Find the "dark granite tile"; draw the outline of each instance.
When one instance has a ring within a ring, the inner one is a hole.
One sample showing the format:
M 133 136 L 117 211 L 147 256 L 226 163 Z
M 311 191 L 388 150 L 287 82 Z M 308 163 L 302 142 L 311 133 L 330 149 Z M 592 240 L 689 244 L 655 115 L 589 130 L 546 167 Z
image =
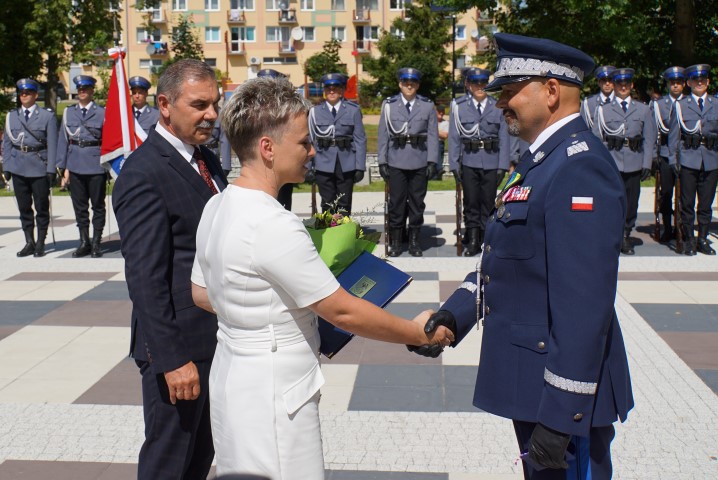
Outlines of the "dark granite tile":
M 6 280 L 21 281 L 93 281 L 106 281 L 115 276 L 118 272 L 22 272 Z
M 96 326 L 129 327 L 132 307 L 130 300 L 110 300 L 106 301 L 88 300 L 73 300 L 63 304 L 51 312 L 43 316 L 32 324 L 37 325 L 72 326 Z
M 439 290 L 440 300 L 443 302 L 447 300 L 456 290 L 462 282 L 461 280 L 448 280 L 444 281 L 439 281 Z M 466 272 L 467 274 L 470 272 Z
M 411 275 L 414 280 L 419 281 L 436 281 L 440 278 L 438 272 L 405 272 L 410 275 Z
M 0 236 L 9 233 L 13 232 L 19 229 L 19 227 L 17 228 L 8 228 L 2 227 L 4 228 L 0 228 Z
M 109 281 L 101 284 L 79 296 L 76 300 L 100 300 L 104 301 L 115 300 L 129 300 L 129 295 L 126 282 L 122 281 Z
M 695 373 L 718 395 L 718 370 L 695 369 Z
M 134 359 L 126 358 L 120 362 L 97 382 L 77 399 L 72 403 L 79 404 L 127 405 L 142 405 L 141 378 L 139 371 Z
M 448 480 L 448 474 L 442 473 L 397 472 L 361 471 L 356 471 L 329 470 L 325 471 L 325 480 Z
M 618 280 L 635 281 L 718 281 L 718 272 L 619 272 Z
M 411 319 L 418 315 L 425 310 L 431 309 L 437 311 L 439 307 L 438 303 L 393 303 L 384 308 L 386 310 L 396 315 L 404 318 Z
M 28 325 L 64 304 L 65 302 L 60 301 L 3 301 L 1 306 L 2 310 L 0 317 L 0 326 Z
M 379 411 L 428 412 L 443 412 L 444 401 L 441 389 L 437 387 L 425 387 L 421 388 L 398 386 L 359 386 L 355 384 L 349 405 L 348 411 Z
M 718 332 L 718 305 L 702 304 L 643 304 L 637 303 L 632 305 L 637 311 L 651 326 L 655 330 L 659 332 L 669 331 L 680 332 Z
M 668 332 L 664 331 L 659 334 L 679 356 L 694 370 L 701 369 L 709 369 L 718 370 L 718 332 Z
M 108 468 L 109 463 L 73 462 L 37 461 L 25 461 L 7 460 L 0 465 L 0 478 L 4 479 L 21 480 L 99 480 Z M 132 478 L 136 474 L 136 470 L 130 474 L 132 475 L 124 478 Z
M 357 336 L 355 336 L 342 350 L 331 359 L 322 358 L 323 364 L 364 364 L 368 365 L 372 364 L 387 365 L 414 365 L 423 364 L 436 365 L 441 364 L 441 360 L 420 356 L 408 351 L 404 345 L 394 344 L 372 340 Z

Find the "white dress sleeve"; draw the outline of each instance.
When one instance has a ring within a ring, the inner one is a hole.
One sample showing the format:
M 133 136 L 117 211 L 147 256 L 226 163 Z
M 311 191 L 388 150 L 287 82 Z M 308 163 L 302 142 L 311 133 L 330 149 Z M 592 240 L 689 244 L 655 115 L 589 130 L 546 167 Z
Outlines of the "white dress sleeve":
M 194 260 L 191 275 L 191 282 L 201 287 L 206 288 L 206 284 L 199 260 L 199 256 L 200 255 L 196 254 Z

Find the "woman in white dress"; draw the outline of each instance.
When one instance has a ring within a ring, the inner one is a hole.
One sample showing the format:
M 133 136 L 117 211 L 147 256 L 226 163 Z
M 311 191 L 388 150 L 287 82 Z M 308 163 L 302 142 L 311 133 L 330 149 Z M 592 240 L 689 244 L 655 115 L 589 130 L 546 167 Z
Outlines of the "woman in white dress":
M 240 177 L 207 203 L 197 233 L 197 253 L 192 274 L 193 296 L 197 305 L 217 313 L 219 321 L 218 342 L 210 376 L 210 398 L 212 426 L 218 475 L 241 473 L 263 474 L 274 480 L 317 480 L 325 478 L 318 409 L 319 390 L 324 382 L 319 363 L 317 315 L 350 332 L 378 340 L 412 345 L 437 344 L 448 345 L 454 337 L 444 326 L 428 337 L 422 329 L 431 312 L 424 312 L 412 321 L 404 320 L 346 292 L 323 263 L 301 221 L 276 201 L 278 190 L 284 184 L 302 182 L 313 151 L 306 120 L 310 104 L 298 96 L 287 79 L 257 78 L 242 84 L 224 106 L 221 125 L 242 164 Z

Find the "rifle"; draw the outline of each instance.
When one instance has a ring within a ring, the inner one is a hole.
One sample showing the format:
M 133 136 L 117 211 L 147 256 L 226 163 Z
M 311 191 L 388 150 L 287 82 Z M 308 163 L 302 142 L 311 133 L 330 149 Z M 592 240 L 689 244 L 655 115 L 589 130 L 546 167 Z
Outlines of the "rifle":
M 385 242 L 384 251 L 385 256 L 388 256 L 388 249 L 390 242 L 390 233 L 388 212 L 389 198 L 390 197 L 389 190 L 389 185 L 387 181 L 385 181 L 384 190 L 384 234 L 385 232 L 384 238 Z
M 316 183 L 312 182 L 311 187 L 311 212 L 312 216 L 316 214 L 317 212 L 317 207 L 316 192 L 317 188 L 316 187 Z
M 456 234 L 457 256 L 462 256 L 463 251 L 463 247 L 461 231 L 462 213 L 462 185 L 460 181 L 457 181 L 456 184 L 455 199 L 456 217 Z
M 660 242 L 660 212 L 661 186 L 661 181 L 660 162 L 659 167 L 656 169 L 655 174 L 654 202 L 654 209 L 655 223 L 653 232 L 652 237 L 656 242 Z
M 675 183 L 674 200 L 674 224 L 676 228 L 676 244 L 675 251 L 680 254 L 684 252 L 683 237 L 683 232 L 681 218 L 681 202 L 680 204 L 681 188 L 680 179 L 677 174 Z

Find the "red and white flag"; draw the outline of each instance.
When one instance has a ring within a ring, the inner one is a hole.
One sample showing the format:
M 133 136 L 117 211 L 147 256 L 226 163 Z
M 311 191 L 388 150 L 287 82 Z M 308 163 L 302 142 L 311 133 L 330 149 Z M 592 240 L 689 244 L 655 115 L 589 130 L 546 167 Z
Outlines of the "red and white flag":
M 107 52 L 114 61 L 107 101 L 105 109 L 105 118 L 103 128 L 100 163 L 109 170 L 113 178 L 117 178 L 123 163 L 132 152 L 146 139 L 147 135 L 132 114 L 132 107 L 130 94 L 123 61 L 126 54 L 124 49 L 118 48 L 112 48 Z
M 571 210 L 574 211 L 593 211 L 593 197 L 572 197 L 572 201 Z

